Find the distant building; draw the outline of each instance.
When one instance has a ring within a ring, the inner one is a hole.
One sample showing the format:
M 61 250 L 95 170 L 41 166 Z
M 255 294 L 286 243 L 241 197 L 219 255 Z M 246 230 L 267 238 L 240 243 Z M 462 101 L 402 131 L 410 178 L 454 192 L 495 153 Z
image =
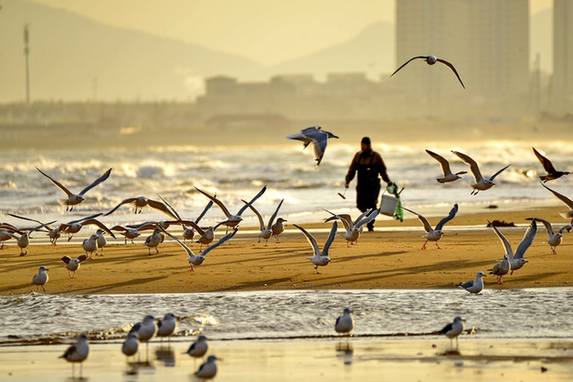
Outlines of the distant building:
M 569 0 L 554 0 L 553 17 L 553 76 L 551 88 L 552 98 L 551 104 L 553 111 L 560 113 L 573 113 L 573 2 Z

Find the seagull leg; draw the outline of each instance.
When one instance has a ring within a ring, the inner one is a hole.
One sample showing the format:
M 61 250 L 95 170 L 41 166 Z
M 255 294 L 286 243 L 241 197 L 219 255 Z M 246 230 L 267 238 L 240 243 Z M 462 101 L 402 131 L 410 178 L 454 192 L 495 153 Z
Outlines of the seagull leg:
M 155 253 L 158 254 L 159 252 L 158 247 L 155 247 Z
M 318 270 L 318 266 L 316 264 L 314 267 L 316 275 L 317 274 L 319 274 Z
M 426 246 L 428 242 L 428 240 L 426 240 L 421 248 L 421 250 L 425 250 L 426 248 Z
M 551 247 L 552 253 L 554 255 L 556 255 L 557 254 L 556 247 Z
M 436 240 L 435 244 L 437 248 L 437 249 L 441 249 L 441 248 Z
M 456 339 L 456 350 L 459 350 L 459 341 L 457 336 Z
M 44 285 L 41 285 L 42 289 L 45 294 L 46 291 Z

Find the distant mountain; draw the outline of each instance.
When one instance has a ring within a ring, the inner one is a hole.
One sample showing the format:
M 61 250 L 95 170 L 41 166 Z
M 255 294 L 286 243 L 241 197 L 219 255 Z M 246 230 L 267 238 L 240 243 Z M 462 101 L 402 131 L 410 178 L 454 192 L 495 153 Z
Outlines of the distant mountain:
M 276 73 L 313 73 L 321 76 L 330 72 L 345 72 L 354 71 L 367 72 L 372 75 L 389 72 L 394 68 L 395 46 L 395 33 L 393 24 L 385 22 L 377 22 L 367 27 L 360 33 L 348 41 L 326 48 L 306 56 L 291 60 L 272 67 L 270 71 Z
M 0 14 L 0 102 L 24 99 L 24 63 L 22 37 L 24 23 L 30 24 L 32 99 L 65 99 L 86 100 L 97 94 L 98 99 L 189 99 L 202 85 L 201 77 L 219 74 L 227 74 L 246 79 L 260 78 L 261 66 L 253 61 L 235 55 L 219 52 L 203 47 L 136 31 L 123 29 L 102 24 L 74 13 L 25 0 L 3 0 Z

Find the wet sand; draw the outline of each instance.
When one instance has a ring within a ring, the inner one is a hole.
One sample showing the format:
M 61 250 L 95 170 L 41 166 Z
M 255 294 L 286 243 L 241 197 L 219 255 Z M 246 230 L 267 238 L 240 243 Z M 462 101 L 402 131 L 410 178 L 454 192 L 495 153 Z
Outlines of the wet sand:
M 307 258 L 311 254 L 309 245 L 300 233 L 294 232 L 283 235 L 279 244 L 271 241 L 268 246 L 257 244 L 254 235 L 242 235 L 209 254 L 204 264 L 190 272 L 184 252 L 177 244 L 162 243 L 159 254 L 147 256 L 147 250 L 141 242 L 132 245 L 114 244 L 105 248 L 104 255 L 95 257 L 84 264 L 74 278 L 69 278 L 61 257 L 82 255 L 81 245 L 34 245 L 29 248 L 29 256 L 18 257 L 19 250 L 12 240 L 0 254 L 0 295 L 28 293 L 32 291 L 31 279 L 40 264 L 50 268 L 50 280 L 46 288 L 48 293 L 96 294 L 101 293 L 161 293 L 257 290 L 385 288 L 450 288 L 459 282 L 473 278 L 476 272 L 488 269 L 503 256 L 502 246 L 491 229 L 459 229 L 460 226 L 479 225 L 484 228 L 487 219 L 501 219 L 523 224 L 528 216 L 539 216 L 561 224 L 567 223 L 558 213 L 564 208 L 542 208 L 541 209 L 507 212 L 489 210 L 482 213 L 458 216 L 452 225 L 446 227 L 446 234 L 439 243 L 442 249 L 438 249 L 430 242 L 427 250 L 421 250 L 423 229 L 417 220 L 409 219 L 402 224 L 388 220 L 378 221 L 378 227 L 410 227 L 406 230 L 364 233 L 357 245 L 348 247 L 341 235 L 330 250 L 332 263 L 319 269 L 320 274 L 315 274 L 313 267 Z M 569 286 L 573 284 L 573 235 L 565 235 L 563 244 L 558 248 L 558 255 L 552 255 L 546 243 L 546 233 L 541 225 L 536 241 L 527 253 L 529 263 L 505 280 L 503 288 Z M 524 232 L 522 227 L 503 229 L 515 249 Z M 486 279 L 486 288 L 499 288 L 492 276 Z M 318 238 L 321 245 L 327 233 L 319 233 Z M 438 218 L 430 220 L 433 225 L 437 222 Z M 320 227 L 316 224 L 304 226 Z
M 311 379 L 315 381 L 367 381 L 392 380 L 415 381 L 480 381 L 493 380 L 516 381 L 569 381 L 573 379 L 573 340 L 534 339 L 512 340 L 484 340 L 463 335 L 460 339 L 460 353 L 446 353 L 449 347 L 449 341 L 441 336 L 424 339 L 349 339 L 273 341 L 210 341 L 210 353 L 222 358 L 216 380 L 251 381 L 302 381 Z M 129 363 L 120 352 L 120 344 L 92 344 L 90 354 L 83 368 L 83 381 L 126 381 L 195 380 L 193 373 L 200 364 L 182 353 L 186 350 L 188 342 L 168 345 L 152 343 L 149 350 L 150 362 Z M 21 381 L 40 380 L 44 382 L 72 380 L 72 367 L 58 357 L 65 349 L 65 345 L 49 346 L 9 347 L 0 348 L 0 380 Z M 145 361 L 145 347 L 141 346 L 141 359 Z M 76 378 L 79 370 L 76 366 Z

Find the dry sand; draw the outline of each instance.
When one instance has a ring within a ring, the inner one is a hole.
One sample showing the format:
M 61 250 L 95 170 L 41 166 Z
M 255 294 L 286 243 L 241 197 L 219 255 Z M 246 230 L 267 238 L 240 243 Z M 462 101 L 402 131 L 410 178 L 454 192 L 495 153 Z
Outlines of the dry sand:
M 92 294 L 97 293 L 156 293 L 288 289 L 408 288 L 450 288 L 459 282 L 473 278 L 477 271 L 489 269 L 504 254 L 501 245 L 491 229 L 471 230 L 456 229 L 456 225 L 484 225 L 487 220 L 500 218 L 524 224 L 527 216 L 540 216 L 556 222 L 566 223 L 558 214 L 563 208 L 544 208 L 518 212 L 487 211 L 483 213 L 458 216 L 451 226 L 446 227 L 447 233 L 440 242 L 441 251 L 430 242 L 427 250 L 421 251 L 423 229 L 417 220 L 410 219 L 401 225 L 412 228 L 406 231 L 364 233 L 356 246 L 347 247 L 342 237 L 338 238 L 331 250 L 332 263 L 321 269 L 317 275 L 308 259 L 310 248 L 301 234 L 294 232 L 283 235 L 281 243 L 257 244 L 253 235 L 243 235 L 210 253 L 203 265 L 190 273 L 183 250 L 173 242 L 163 244 L 158 255 L 147 256 L 147 250 L 140 242 L 133 245 L 114 244 L 106 247 L 103 257 L 95 257 L 82 265 L 75 278 L 69 278 L 63 263 L 60 259 L 63 255 L 77 256 L 83 253 L 80 245 L 35 245 L 30 247 L 28 257 L 18 257 L 19 250 L 11 241 L 0 253 L 0 294 L 5 295 L 28 293 L 32 290 L 31 279 L 40 264 L 50 267 L 50 280 L 46 288 L 48 293 Z M 540 226 L 537 239 L 527 254 L 530 263 L 507 278 L 502 288 L 566 286 L 573 285 L 573 235 L 566 235 L 557 255 L 552 255 L 546 243 L 545 230 Z M 523 235 L 524 228 L 513 229 L 504 230 L 515 247 Z M 397 226 L 401 223 L 386 220 L 378 223 L 379 227 Z M 486 279 L 486 288 L 498 288 L 493 277 Z M 318 240 L 323 243 L 326 233 L 321 233 Z M 439 219 L 431 219 L 432 225 Z

